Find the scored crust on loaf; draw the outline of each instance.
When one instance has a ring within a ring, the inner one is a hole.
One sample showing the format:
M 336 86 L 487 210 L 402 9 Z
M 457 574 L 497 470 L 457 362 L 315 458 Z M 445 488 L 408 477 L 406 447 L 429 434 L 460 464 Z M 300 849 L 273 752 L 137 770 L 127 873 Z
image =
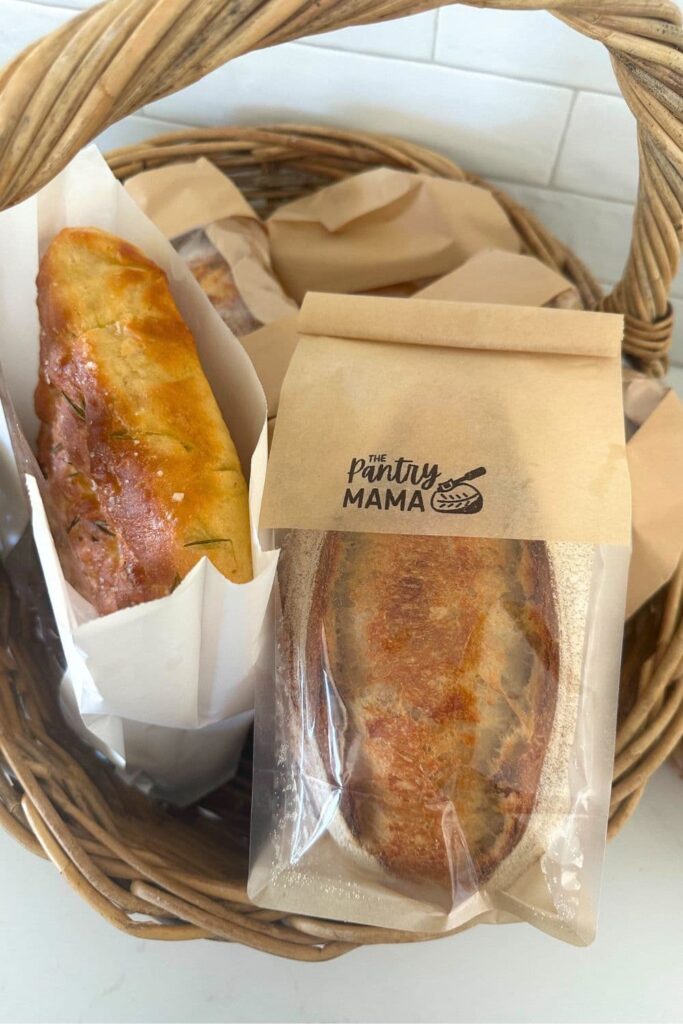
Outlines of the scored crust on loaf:
M 328 828 L 349 851 L 407 881 L 429 883 L 451 891 L 455 903 L 484 886 L 519 843 L 532 816 L 553 724 L 559 681 L 558 625 L 550 564 L 542 542 L 330 533 L 326 535 L 289 534 L 283 553 L 282 590 L 293 718 L 306 708 L 307 722 L 289 724 L 302 740 L 301 771 L 340 793 L 340 810 Z M 299 695 L 299 667 L 305 667 L 306 693 Z M 295 651 L 297 635 L 306 652 Z
M 41 332 L 40 376 L 35 398 L 39 420 L 38 455 L 60 531 L 55 532 L 67 580 L 102 614 L 168 594 L 204 555 L 233 582 L 244 582 L 252 578 L 250 531 L 247 488 L 235 447 L 200 364 L 193 337 L 176 307 L 164 272 L 132 245 L 99 229 L 71 228 L 58 233 L 43 257 L 37 282 Z
M 563 891 L 563 884 L 557 885 L 553 901 L 561 914 L 565 912 L 568 901 L 576 899 L 576 890 L 571 888 L 573 871 L 582 855 L 578 836 L 582 822 L 572 817 L 572 800 L 581 800 L 581 785 L 576 796 L 577 779 L 571 777 L 582 757 L 572 758 L 571 751 L 577 737 L 587 622 L 592 589 L 594 553 L 592 545 L 570 542 L 547 542 L 546 547 L 553 578 L 560 637 L 560 678 L 552 730 L 547 745 L 532 816 L 522 837 L 510 855 L 496 870 L 489 883 L 499 891 L 505 889 L 517 880 L 528 867 L 548 853 L 551 864 L 544 857 L 543 872 L 551 892 L 550 878 L 562 860 L 562 850 L 574 849 L 563 872 L 570 881 L 570 892 Z

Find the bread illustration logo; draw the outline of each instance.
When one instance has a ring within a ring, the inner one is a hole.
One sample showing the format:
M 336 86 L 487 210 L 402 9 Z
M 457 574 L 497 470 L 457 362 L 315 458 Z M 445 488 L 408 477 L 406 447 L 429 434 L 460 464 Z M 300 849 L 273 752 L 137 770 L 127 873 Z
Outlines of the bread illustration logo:
M 435 512 L 450 514 L 471 514 L 478 513 L 483 507 L 483 496 L 478 489 L 469 482 L 482 476 L 486 473 L 486 468 L 478 467 L 460 477 L 441 482 L 433 493 L 431 499 L 431 506 Z

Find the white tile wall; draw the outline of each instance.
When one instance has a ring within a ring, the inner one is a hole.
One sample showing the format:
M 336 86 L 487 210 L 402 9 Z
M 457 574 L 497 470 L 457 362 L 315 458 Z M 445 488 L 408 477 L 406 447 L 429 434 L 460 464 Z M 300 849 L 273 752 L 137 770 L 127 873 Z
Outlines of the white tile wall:
M 177 122 L 167 121 L 145 116 L 133 115 L 111 126 L 101 133 L 97 141 L 101 149 L 105 152 L 116 148 L 141 142 L 153 135 L 185 129 L 187 125 Z
M 0 0 L 0 66 L 7 62 L 23 47 L 58 27 L 73 15 L 73 11 L 49 5 L 39 5 L 18 0 Z
M 399 57 L 416 60 L 428 61 L 432 58 L 436 41 L 437 11 L 432 11 L 418 15 L 373 25 L 352 27 L 316 36 L 307 37 L 306 42 L 313 45 L 391 57 Z
M 634 202 L 637 193 L 638 171 L 636 120 L 621 96 L 611 96 L 581 91 L 578 95 L 571 113 L 553 183 L 562 190 Z
M 628 250 L 633 212 L 631 204 L 603 200 L 553 189 L 532 187 L 499 179 L 497 183 L 533 212 L 560 238 L 573 248 L 600 281 L 616 281 L 620 276 Z
M 184 91 L 153 104 L 147 111 L 158 116 L 207 124 L 226 122 L 260 122 L 278 120 L 325 121 L 334 125 L 397 134 L 444 150 L 475 171 L 541 184 L 549 182 L 569 110 L 571 90 L 515 80 L 503 81 L 498 77 L 422 63 L 391 60 L 375 56 L 331 50 L 296 43 L 244 55 Z
M 509 12 L 457 5 L 382 25 L 351 28 L 241 58 L 189 89 L 158 102 L 104 133 L 102 145 L 110 148 L 183 125 L 296 119 L 403 135 L 451 155 L 471 169 L 497 180 L 528 206 L 580 254 L 602 281 L 617 280 L 627 252 L 637 178 L 634 119 L 620 98 L 607 53 L 601 45 L 581 37 L 544 11 Z M 0 0 L 0 62 L 96 0 Z M 683 318 L 683 272 L 674 283 L 674 305 Z M 679 329 L 673 358 L 683 366 L 683 329 Z
M 611 66 L 608 52 L 604 47 L 582 36 L 558 20 L 541 11 L 501 11 L 493 12 L 475 8 L 451 7 L 439 11 L 438 36 L 435 53 L 436 61 L 464 68 L 495 73 L 499 75 L 615 93 L 619 91 Z

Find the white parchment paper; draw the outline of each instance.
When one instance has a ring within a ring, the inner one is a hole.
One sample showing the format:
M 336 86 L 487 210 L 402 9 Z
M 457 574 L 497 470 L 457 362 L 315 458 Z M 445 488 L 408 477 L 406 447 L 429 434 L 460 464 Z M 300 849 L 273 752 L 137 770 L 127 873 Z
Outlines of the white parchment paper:
M 95 147 L 89 147 L 35 197 L 0 215 L 0 359 L 10 400 L 5 411 L 30 502 L 33 531 L 68 666 L 63 686 L 63 706 L 72 725 L 124 770 L 128 778 L 177 803 L 188 803 L 232 775 L 253 716 L 254 685 L 259 673 L 268 673 L 272 639 L 270 600 L 278 552 L 262 550 L 257 528 L 267 458 L 266 401 L 252 364 L 175 251 L 122 188 Z M 128 239 L 166 271 L 176 302 L 196 341 L 200 359 L 249 477 L 254 580 L 236 585 L 221 575 L 204 557 L 170 596 L 102 616 L 65 581 L 48 523 L 40 473 L 30 451 L 39 433 L 33 403 L 39 363 L 39 331 L 35 284 L 40 257 L 57 232 L 67 226 L 95 226 Z

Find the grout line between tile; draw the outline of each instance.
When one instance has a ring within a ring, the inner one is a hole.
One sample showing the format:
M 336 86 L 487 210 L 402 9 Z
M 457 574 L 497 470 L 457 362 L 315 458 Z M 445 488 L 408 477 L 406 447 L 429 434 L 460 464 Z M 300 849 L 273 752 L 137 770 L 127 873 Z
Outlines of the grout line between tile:
M 590 88 L 577 86 L 567 83 L 549 81 L 545 79 L 525 76 L 521 73 L 509 72 L 505 73 L 468 67 L 463 67 L 434 60 L 434 66 L 440 67 L 451 68 L 462 71 L 468 71 L 472 73 L 489 75 L 494 77 L 533 84 L 553 88 L 559 88 L 592 93 L 603 96 L 615 98 L 623 98 L 618 90 L 613 92 L 606 89 L 592 86 Z
M 570 124 L 579 96 L 579 90 L 575 90 L 572 96 L 563 128 L 556 151 L 548 181 L 549 186 L 552 187 L 555 181 L 556 174 L 568 133 Z
M 504 187 L 511 185 L 521 187 L 538 189 L 543 191 L 554 192 L 562 195 L 606 203 L 623 207 L 632 214 L 636 203 L 604 195 L 596 195 L 574 190 L 567 189 L 556 185 L 540 185 L 510 178 L 502 179 L 504 178 L 491 178 L 494 184 L 498 183 Z
M 206 126 L 195 125 L 158 115 L 145 113 L 146 107 L 142 107 L 139 111 L 126 116 L 131 117 L 139 118 L 149 122 L 155 121 L 175 128 L 191 130 Z M 115 125 L 122 122 L 114 122 Z
M 440 28 L 441 14 L 441 8 L 437 8 L 436 15 L 434 23 L 431 53 L 431 62 L 436 64 L 436 53 L 438 42 Z
M 567 92 L 574 91 L 574 86 L 511 75 L 503 75 L 495 72 L 463 67 L 444 63 L 427 58 L 413 57 L 397 54 L 387 54 L 357 50 L 353 50 L 301 40 L 292 40 L 288 45 L 302 46 L 342 54 L 380 60 L 386 60 L 438 68 L 447 71 L 463 73 L 469 75 L 493 78 L 502 81 L 512 81 L 522 84 L 545 87 Z

